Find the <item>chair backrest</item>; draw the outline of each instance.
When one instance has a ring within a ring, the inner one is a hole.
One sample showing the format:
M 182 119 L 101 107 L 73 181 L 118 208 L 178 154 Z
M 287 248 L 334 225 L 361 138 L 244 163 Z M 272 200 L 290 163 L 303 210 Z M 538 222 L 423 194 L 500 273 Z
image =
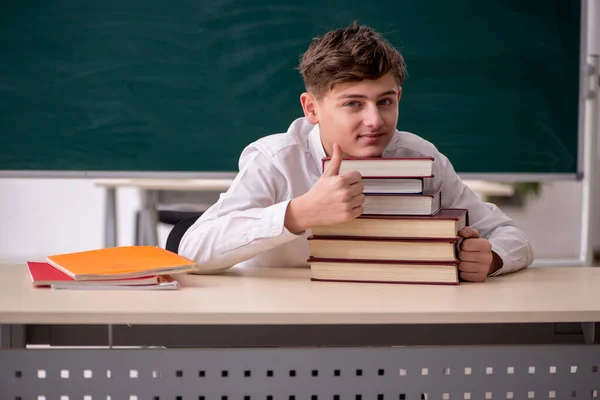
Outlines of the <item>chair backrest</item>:
M 185 233 L 196 221 L 199 217 L 199 215 L 190 217 L 180 221 L 173 227 L 168 236 L 165 246 L 166 250 L 176 253 L 178 253 L 179 244 L 182 238 Z

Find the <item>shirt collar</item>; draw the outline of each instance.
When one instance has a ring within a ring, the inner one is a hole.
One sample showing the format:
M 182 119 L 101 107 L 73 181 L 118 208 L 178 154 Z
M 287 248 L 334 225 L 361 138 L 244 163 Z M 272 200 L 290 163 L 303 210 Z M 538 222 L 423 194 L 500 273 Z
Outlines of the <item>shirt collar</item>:
M 327 157 L 321 141 L 319 125 L 315 124 L 309 133 L 308 138 L 308 142 L 310 151 L 320 174 L 322 173 L 322 158 Z

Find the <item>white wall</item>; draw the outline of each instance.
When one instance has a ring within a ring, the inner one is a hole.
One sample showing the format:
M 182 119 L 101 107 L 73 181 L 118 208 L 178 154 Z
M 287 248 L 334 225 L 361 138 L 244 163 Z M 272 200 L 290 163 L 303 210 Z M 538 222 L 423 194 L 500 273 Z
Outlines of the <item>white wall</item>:
M 516 222 L 521 229 L 527 234 L 533 244 L 536 259 L 579 259 L 581 232 L 581 212 L 582 186 L 580 182 L 550 182 L 543 185 L 541 195 L 536 198 L 530 198 L 525 208 L 503 207 L 503 211 Z
M 104 198 L 103 189 L 95 187 L 92 181 L 80 179 L 0 179 L 0 262 L 19 262 L 42 259 L 51 254 L 99 248 L 103 246 Z M 123 189 L 118 192 L 119 245 L 133 244 L 134 211 L 139 207 L 139 196 L 135 189 Z

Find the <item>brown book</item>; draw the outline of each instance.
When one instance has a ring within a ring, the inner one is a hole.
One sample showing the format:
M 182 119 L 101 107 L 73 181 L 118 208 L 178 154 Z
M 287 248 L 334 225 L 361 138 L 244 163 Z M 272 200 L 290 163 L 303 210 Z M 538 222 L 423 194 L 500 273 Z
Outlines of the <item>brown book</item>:
M 393 158 L 371 157 L 357 158 L 359 157 L 344 157 L 340 167 L 340 174 L 354 170 L 360 172 L 363 178 L 383 178 L 406 177 L 430 177 L 433 173 L 433 157 L 415 157 Z M 331 159 L 329 156 L 322 159 L 322 171 L 326 170 Z
M 363 215 L 434 215 L 441 209 L 441 191 L 425 191 L 420 194 L 412 194 L 408 193 L 398 194 L 381 193 L 375 194 L 365 194 L 364 210 Z
M 311 257 L 333 259 L 356 260 L 419 261 L 435 261 L 456 262 L 456 246 L 459 238 L 449 239 L 430 238 L 410 239 L 406 238 L 400 239 L 385 239 L 373 237 L 342 237 L 322 236 L 318 237 L 314 235 L 308 238 Z
M 356 236 L 390 238 L 458 238 L 458 231 L 468 225 L 468 209 L 444 209 L 432 216 L 383 216 L 363 215 L 353 220 L 341 224 L 314 226 L 311 233 L 316 236 Z
M 459 284 L 458 270 L 456 262 L 421 262 L 417 261 L 409 262 L 356 261 L 309 258 L 311 269 L 311 280 L 321 281 L 358 282 L 383 283 L 409 283 L 432 284 Z

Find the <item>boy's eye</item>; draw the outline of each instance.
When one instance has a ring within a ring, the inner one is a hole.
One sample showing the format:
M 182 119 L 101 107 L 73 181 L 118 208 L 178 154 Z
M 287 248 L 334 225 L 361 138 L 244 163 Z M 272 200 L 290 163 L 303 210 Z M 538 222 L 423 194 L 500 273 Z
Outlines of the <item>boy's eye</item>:
M 351 101 L 344 104 L 348 107 L 355 107 L 359 106 L 359 102 L 355 101 Z
M 379 104 L 382 105 L 390 105 L 392 104 L 392 100 L 388 99 L 383 99 L 379 101 Z

